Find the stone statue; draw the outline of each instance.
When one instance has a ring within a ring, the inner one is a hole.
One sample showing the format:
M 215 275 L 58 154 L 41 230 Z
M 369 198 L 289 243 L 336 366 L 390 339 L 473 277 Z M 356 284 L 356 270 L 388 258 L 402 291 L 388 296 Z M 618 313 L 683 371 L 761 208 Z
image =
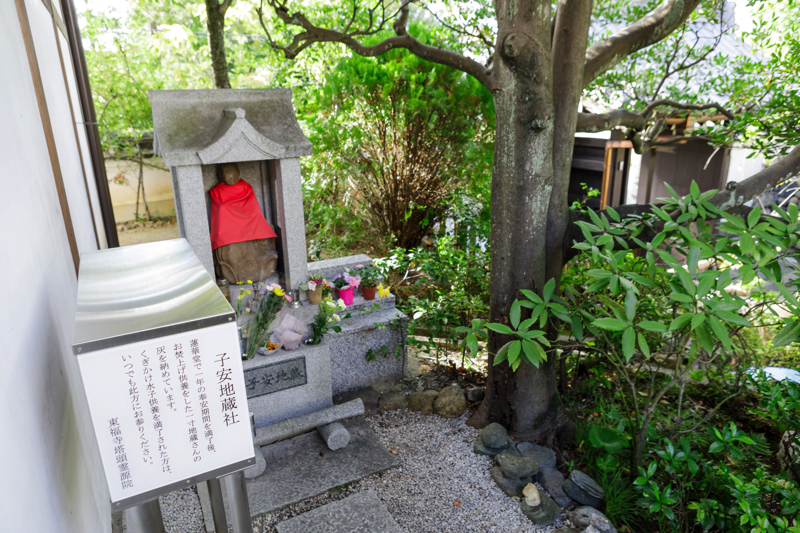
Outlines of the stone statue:
M 262 280 L 270 276 L 275 270 L 278 257 L 275 245 L 276 234 L 264 218 L 252 187 L 241 178 L 237 163 L 226 163 L 218 166 L 219 183 L 210 190 L 211 204 L 210 229 L 216 276 L 225 278 L 232 283 Z

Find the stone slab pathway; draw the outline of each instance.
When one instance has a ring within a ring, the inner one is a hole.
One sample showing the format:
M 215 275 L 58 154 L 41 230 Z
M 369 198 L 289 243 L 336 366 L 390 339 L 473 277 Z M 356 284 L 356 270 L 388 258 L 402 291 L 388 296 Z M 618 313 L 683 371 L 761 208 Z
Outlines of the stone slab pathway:
M 387 509 L 385 505 L 373 491 L 365 491 L 336 502 L 330 503 L 276 525 L 278 533 L 402 533 L 402 530 Z

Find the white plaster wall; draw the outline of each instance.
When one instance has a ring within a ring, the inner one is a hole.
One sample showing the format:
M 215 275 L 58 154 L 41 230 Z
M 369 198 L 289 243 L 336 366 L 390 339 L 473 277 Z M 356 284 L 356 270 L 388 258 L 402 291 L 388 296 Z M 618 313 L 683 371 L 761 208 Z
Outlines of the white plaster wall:
M 87 416 L 75 360 L 71 352 L 77 280 L 69 248 L 14 2 L 0 0 L 0 130 L 0 184 L 4 193 L 0 213 L 0 278 L 3 282 L 0 310 L 0 334 L 3 366 L 0 380 L 0 473 L 6 482 L 0 501 L 0 531 L 13 533 L 110 532 L 108 496 Z M 51 85 L 47 93 L 62 162 L 77 238 L 83 252 L 96 248 L 82 175 L 75 175 L 77 152 L 71 123 L 66 119 L 57 93 L 65 94 L 57 53 L 55 58 L 48 56 L 55 50 L 52 23 L 40 0 L 26 0 L 42 69 L 59 67 L 55 72 L 42 73 Z
M 80 250 L 96 249 L 97 245 L 87 189 L 88 179 L 84 180 L 72 118 L 69 107 L 69 97 L 64 81 L 64 75 L 54 33 L 52 17 L 41 0 L 27 0 L 29 19 L 35 42 L 38 61 L 53 130 L 57 132 L 56 141 L 64 184 L 71 210 L 72 221 Z M 69 59 L 69 51 L 62 49 L 66 66 Z
M 105 164 L 111 192 L 112 205 L 136 204 L 136 190 L 139 178 L 139 171 L 138 164 L 133 161 L 121 161 L 106 159 Z M 143 174 L 146 194 L 148 201 L 154 201 L 173 200 L 172 182 L 169 170 L 165 168 L 154 168 L 164 166 L 163 158 L 155 157 L 144 160 L 147 164 L 143 166 Z M 114 178 L 120 174 L 127 180 L 127 184 L 115 182 Z

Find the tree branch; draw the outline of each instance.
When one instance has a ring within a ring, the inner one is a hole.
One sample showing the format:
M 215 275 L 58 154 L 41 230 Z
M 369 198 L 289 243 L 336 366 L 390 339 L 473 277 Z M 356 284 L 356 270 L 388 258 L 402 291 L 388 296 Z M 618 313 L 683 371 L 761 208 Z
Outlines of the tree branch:
M 735 116 L 721 105 L 719 103 L 699 104 L 684 104 L 666 99 L 659 99 L 661 100 L 656 100 L 647 105 L 641 113 L 642 117 L 649 117 L 656 108 L 662 106 L 669 106 L 677 109 L 692 110 L 699 110 L 716 109 L 730 120 L 735 120 Z
M 731 209 L 741 205 L 776 185 L 796 175 L 800 170 L 800 145 L 793 148 L 787 155 L 777 162 L 741 182 L 730 182 L 725 190 L 719 192 L 708 201 L 722 209 Z
M 395 48 L 403 48 L 425 60 L 451 67 L 471 75 L 491 91 L 493 85 L 491 74 L 491 70 L 472 59 L 453 51 L 424 44 L 407 33 L 408 7 L 410 1 L 405 1 L 400 7 L 392 25 L 397 36 L 388 38 L 372 46 L 365 46 L 354 38 L 374 35 L 386 29 L 390 19 L 383 12 L 376 21 L 375 14 L 381 4 L 367 10 L 369 17 L 369 25 L 364 29 L 350 30 L 348 25 L 347 31 L 342 32 L 316 26 L 301 12 L 290 14 L 285 3 L 275 0 L 267 0 L 268 5 L 273 8 L 278 18 L 288 25 L 300 26 L 304 31 L 295 35 L 291 43 L 284 46 L 274 41 L 265 23 L 263 11 L 264 0 L 256 10 L 261 25 L 272 48 L 282 52 L 287 59 L 294 59 L 306 48 L 317 42 L 337 42 L 343 44 L 361 56 L 372 57 L 384 54 Z
M 577 116 L 577 132 L 595 132 L 611 130 L 621 126 L 638 131 L 645 128 L 647 121 L 642 115 L 622 109 L 618 109 L 604 114 L 580 113 Z
M 588 85 L 598 76 L 618 64 L 626 57 L 665 38 L 682 25 L 699 4 L 701 0 L 664 0 L 653 10 L 641 19 L 608 38 L 596 43 L 587 50 L 585 59 L 584 86 Z
M 220 9 L 220 14 L 224 16 L 231 4 L 233 0 L 224 0 L 224 2 L 220 4 L 219 11 Z

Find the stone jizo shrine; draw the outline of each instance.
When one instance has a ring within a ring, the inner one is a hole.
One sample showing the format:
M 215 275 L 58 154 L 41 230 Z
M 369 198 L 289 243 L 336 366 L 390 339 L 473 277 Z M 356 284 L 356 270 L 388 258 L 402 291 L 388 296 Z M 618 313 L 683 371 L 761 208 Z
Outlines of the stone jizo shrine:
M 369 257 L 361 255 L 308 263 L 305 233 L 300 157 L 312 154 L 312 146 L 297 122 L 289 89 L 260 89 L 246 90 L 218 89 L 210 90 L 151 91 L 149 95 L 153 111 L 156 151 L 170 168 L 174 187 L 175 209 L 180 235 L 187 240 L 212 278 L 219 279 L 229 257 L 254 263 L 248 266 L 250 273 L 269 274 L 271 260 L 275 270 L 268 280 L 279 283 L 288 291 L 297 290 L 310 274 L 331 278 L 350 268 L 371 262 Z M 332 396 L 379 382 L 404 378 L 406 371 L 404 334 L 397 324 L 406 317 L 394 307 L 394 296 L 367 302 L 358 295 L 348 310 L 352 316 L 341 323 L 342 332 L 329 334 L 321 344 L 256 357 L 244 363 L 249 406 L 258 428 L 332 407 Z M 249 250 L 242 247 L 222 257 L 224 246 L 211 251 L 215 235 L 212 191 L 234 186 L 239 187 L 245 196 L 254 195 L 261 213 L 246 213 L 248 222 L 263 216 L 276 237 L 250 241 L 259 245 Z M 288 312 L 309 325 L 319 310 L 301 294 L 302 307 L 285 306 L 273 324 L 274 328 Z M 233 308 L 240 290 L 252 288 L 230 282 Z M 276 376 L 290 375 L 294 378 L 276 385 Z M 369 349 L 378 354 L 374 361 L 365 360 Z

